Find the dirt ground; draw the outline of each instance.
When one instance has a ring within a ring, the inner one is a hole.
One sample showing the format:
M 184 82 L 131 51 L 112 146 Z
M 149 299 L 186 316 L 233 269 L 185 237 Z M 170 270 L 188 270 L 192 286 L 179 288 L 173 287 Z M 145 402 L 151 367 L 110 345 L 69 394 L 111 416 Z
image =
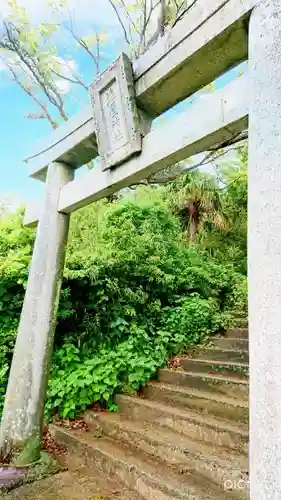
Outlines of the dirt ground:
M 140 500 L 138 495 L 134 492 L 127 490 L 125 486 L 119 481 L 117 477 L 105 476 L 99 466 L 89 468 L 75 461 L 73 457 L 67 455 L 62 459 L 60 456 L 60 461 L 68 467 L 68 471 L 59 473 L 55 475 L 29 485 L 23 486 L 1 496 L 1 500 L 59 500 Z

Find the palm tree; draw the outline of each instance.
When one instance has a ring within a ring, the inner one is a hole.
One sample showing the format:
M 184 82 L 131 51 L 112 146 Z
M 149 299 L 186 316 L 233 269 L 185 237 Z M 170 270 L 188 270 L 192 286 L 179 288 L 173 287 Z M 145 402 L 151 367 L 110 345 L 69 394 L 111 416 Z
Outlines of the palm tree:
M 198 233 L 203 222 L 209 220 L 217 229 L 226 229 L 227 225 L 227 221 L 222 209 L 222 202 L 219 188 L 216 184 L 216 180 L 211 176 L 195 171 L 184 175 L 175 181 L 171 187 L 173 194 L 172 199 L 173 211 L 180 217 L 184 230 L 188 237 L 190 243 L 193 243 Z

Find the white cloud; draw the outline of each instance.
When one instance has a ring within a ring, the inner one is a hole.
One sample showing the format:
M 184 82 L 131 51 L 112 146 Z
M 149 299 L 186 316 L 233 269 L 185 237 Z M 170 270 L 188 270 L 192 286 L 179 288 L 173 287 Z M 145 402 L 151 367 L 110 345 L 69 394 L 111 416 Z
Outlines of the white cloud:
M 57 60 L 60 65 L 60 73 L 67 78 L 70 78 L 78 72 L 78 67 L 76 61 L 72 60 L 67 60 L 67 61 L 60 57 L 58 57 Z M 71 82 L 63 78 L 58 78 L 54 81 L 59 91 L 64 95 L 68 94 L 71 88 Z
M 65 76 L 70 76 L 76 72 L 77 72 L 78 69 L 77 64 L 75 60 L 67 60 L 67 61 L 60 57 L 57 57 L 57 60 L 61 67 L 61 70 L 64 72 Z

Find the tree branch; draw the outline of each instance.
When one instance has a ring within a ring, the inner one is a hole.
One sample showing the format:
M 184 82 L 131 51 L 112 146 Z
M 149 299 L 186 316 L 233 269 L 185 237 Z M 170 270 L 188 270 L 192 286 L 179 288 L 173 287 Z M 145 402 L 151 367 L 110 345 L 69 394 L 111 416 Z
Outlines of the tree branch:
M 99 60 L 96 56 L 91 50 L 86 42 L 82 38 L 77 35 L 74 29 L 73 20 L 70 10 L 68 10 L 69 20 L 69 26 L 66 26 L 67 31 L 71 32 L 70 33 L 76 41 L 81 48 L 86 51 L 87 54 L 91 57 L 95 64 L 97 73 L 99 73 Z M 99 53 L 99 47 L 98 49 L 98 55 Z
M 126 42 L 130 47 L 131 43 L 129 39 L 128 34 L 122 19 L 117 7 L 116 6 L 114 2 L 114 0 L 108 0 L 110 4 L 114 10 L 115 12 L 121 27 L 123 31 L 124 37 Z
M 125 0 L 119 0 L 121 4 L 123 7 L 124 12 L 131 26 L 135 29 L 136 33 L 140 34 L 139 28 L 138 28 L 133 19 L 130 15 L 128 11 L 127 7 L 124 1 Z
M 139 56 L 144 53 L 147 48 L 146 39 L 147 29 L 153 13 L 156 8 L 160 5 L 161 1 L 162 0 L 158 0 L 156 4 L 153 5 L 153 1 L 151 0 L 150 1 L 150 5 L 148 13 L 147 10 L 146 0 L 144 6 L 143 20 L 143 24 L 141 32 L 140 37 L 138 52 L 138 56 Z
M 14 80 L 25 93 L 39 106 L 42 111 L 42 113 L 43 117 L 47 119 L 50 123 L 53 129 L 56 129 L 58 126 L 57 122 L 54 120 L 48 111 L 46 105 L 42 103 L 32 91 L 31 88 L 23 84 L 20 80 L 14 69 L 2 58 L 1 58 L 4 63 L 12 74 Z
M 20 43 L 20 42 L 12 32 L 14 30 L 18 35 L 20 34 L 18 28 L 11 23 L 9 24 L 5 22 L 3 23 L 7 40 L 0 40 L 0 47 L 1 47 L 17 55 L 23 65 L 27 67 L 35 81 L 44 93 L 52 105 L 53 105 L 58 109 L 59 113 L 63 120 L 67 121 L 68 117 L 64 110 L 62 98 L 52 81 L 45 82 L 44 77 L 38 68 L 38 61 L 35 56 L 29 54 L 26 50 Z
M 178 176 L 187 172 L 203 166 L 207 164 L 215 161 L 225 155 L 229 152 L 233 150 L 238 151 L 244 147 L 242 146 L 233 146 L 236 144 L 245 140 L 248 133 L 247 131 L 241 133 L 233 135 L 233 137 L 227 141 L 223 141 L 216 146 L 215 146 L 197 163 L 193 165 L 189 166 L 184 165 L 179 167 L 173 166 L 170 172 L 164 177 L 159 177 L 160 172 L 149 177 L 133 185 L 141 185 L 161 185 L 169 183 L 175 180 Z M 225 149 L 230 146 L 233 145 L 230 149 Z
M 180 11 L 183 6 L 185 2 L 185 0 L 184 0 L 181 5 L 178 11 L 178 13 L 174 22 L 172 25 L 173 28 L 189 11 L 192 7 L 196 4 L 197 0 L 193 0 L 191 4 L 181 12 Z
M 60 78 L 73 84 L 76 84 L 82 86 L 88 93 L 88 88 L 86 84 L 76 75 L 75 74 L 75 78 L 72 78 L 65 75 L 61 73 L 54 70 L 53 69 L 53 73 Z

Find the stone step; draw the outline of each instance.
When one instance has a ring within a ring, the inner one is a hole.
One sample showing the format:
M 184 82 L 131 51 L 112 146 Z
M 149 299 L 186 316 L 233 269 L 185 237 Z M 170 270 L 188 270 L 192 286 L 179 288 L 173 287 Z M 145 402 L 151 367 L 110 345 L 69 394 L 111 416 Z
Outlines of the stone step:
M 235 349 L 239 350 L 248 351 L 249 346 L 248 341 L 248 339 L 241 338 L 223 337 L 211 337 L 210 340 L 210 344 L 217 348 L 225 350 L 231 350 Z
M 183 474 L 195 471 L 211 481 L 221 485 L 231 477 L 236 481 L 242 480 L 247 482 L 248 478 L 248 458 L 244 455 L 240 455 L 228 449 L 220 448 L 204 443 L 200 443 L 173 431 L 155 426 L 151 423 L 145 422 L 134 422 L 124 419 L 124 415 L 101 412 L 86 412 L 85 419 L 91 431 L 112 439 L 123 446 L 129 447 L 137 450 L 156 458 L 162 463 L 174 467 Z
M 19 487 L 8 493 L 0 495 L 1 500 L 144 500 L 137 492 L 127 488 L 124 484 L 120 484 L 120 478 L 115 475 L 106 475 L 98 464 L 93 464 L 89 467 L 85 466 L 78 457 L 77 460 L 73 453 L 67 453 L 63 455 L 59 455 L 58 459 L 64 469 L 64 471 Z
M 175 371 L 168 369 L 161 369 L 158 373 L 158 378 L 160 382 L 166 383 L 183 387 L 188 387 L 216 393 L 228 396 L 245 401 L 248 401 L 249 393 L 249 386 L 248 382 L 243 380 L 232 377 L 233 378 L 226 377 L 220 374 L 212 375 L 201 373 L 195 373 L 183 371 Z
M 248 426 L 238 422 L 232 423 L 207 414 L 202 415 L 191 410 L 153 401 L 142 398 L 120 394 L 115 398 L 120 410 L 126 419 L 135 421 L 154 422 L 155 425 L 172 430 L 196 440 L 235 450 L 242 454 L 248 454 Z
M 197 347 L 190 348 L 187 353 L 191 358 L 195 358 L 193 357 L 204 359 L 218 361 L 225 361 L 238 362 L 249 363 L 249 353 L 243 350 L 225 349 L 221 349 L 212 347 L 202 346 L 195 346 Z
M 235 325 L 235 328 L 243 328 L 247 329 L 249 324 L 248 319 L 245 315 L 238 314 L 234 314 L 233 317 L 233 325 Z
M 194 471 L 189 474 L 180 474 L 163 464 L 158 463 L 156 459 L 152 459 L 141 452 L 118 445 L 109 438 L 95 438 L 88 432 L 67 430 L 61 427 L 51 426 L 51 432 L 56 441 L 63 442 L 67 445 L 68 451 L 81 458 L 81 462 L 87 465 L 99 463 L 106 475 L 117 474 L 126 487 L 136 491 L 145 500 L 224 500 L 229 499 L 233 500 L 243 498 L 239 492 L 229 492 L 208 480 Z
M 225 334 L 226 337 L 235 338 L 239 338 L 248 339 L 249 334 L 248 329 L 249 328 L 231 328 L 227 330 Z
M 198 373 L 206 373 L 215 375 L 219 373 L 230 378 L 232 377 L 243 380 L 248 380 L 249 366 L 247 363 L 243 363 L 226 361 L 219 361 L 207 360 L 200 358 L 191 358 L 183 356 L 180 361 L 181 367 L 185 370 L 191 372 Z
M 225 419 L 248 423 L 249 413 L 248 405 L 246 402 L 212 393 L 190 388 L 184 388 L 168 384 L 165 384 L 158 381 L 150 381 L 143 390 L 143 396 L 153 401 L 164 402 L 171 405 L 184 407 L 203 413 L 216 416 Z

